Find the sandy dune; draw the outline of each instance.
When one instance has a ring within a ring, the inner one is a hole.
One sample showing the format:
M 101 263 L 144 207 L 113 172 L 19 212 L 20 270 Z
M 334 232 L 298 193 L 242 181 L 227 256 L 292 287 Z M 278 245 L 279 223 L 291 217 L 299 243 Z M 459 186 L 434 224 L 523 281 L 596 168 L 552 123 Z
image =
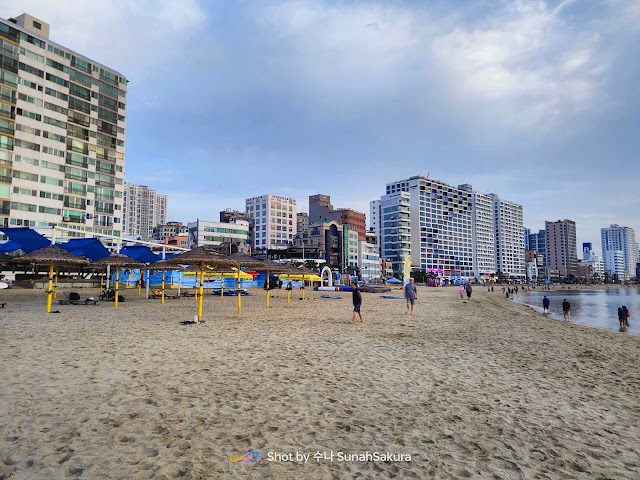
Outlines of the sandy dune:
M 583 478 L 640 479 L 640 371 L 637 366 L 640 339 L 547 320 L 523 306 L 476 288 L 470 302 L 462 303 L 456 289 L 420 289 L 415 317 L 404 315 L 404 301 L 380 299 L 378 294 L 363 294 L 365 324 L 350 325 L 352 304 L 349 292 L 340 300 L 319 299 L 319 292 L 309 292 L 310 300 L 301 302 L 297 290 L 289 306 L 284 291 L 275 292 L 267 311 L 261 289 L 243 300 L 243 315 L 237 316 L 235 298 L 205 297 L 205 325 L 181 325 L 177 322 L 194 318 L 196 300 L 144 300 L 133 290 L 124 291 L 128 300 L 116 310 L 111 302 L 93 306 L 55 306 L 61 313 L 46 315 L 43 291 L 0 291 L 0 301 L 9 303 L 0 315 L 0 479 L 115 478 L 131 479 L 306 478 Z M 317 452 L 336 453 L 388 452 L 411 455 L 411 461 L 363 462 L 315 461 L 312 455 Z M 268 452 L 311 454 L 308 464 L 269 461 Z M 260 453 L 256 463 L 231 462 L 229 457 L 255 450 Z

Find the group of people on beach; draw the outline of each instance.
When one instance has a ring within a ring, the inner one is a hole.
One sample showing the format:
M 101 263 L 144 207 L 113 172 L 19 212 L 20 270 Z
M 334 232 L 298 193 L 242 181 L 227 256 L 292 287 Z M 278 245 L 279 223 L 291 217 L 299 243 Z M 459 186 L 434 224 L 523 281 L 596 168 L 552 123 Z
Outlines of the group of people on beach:
M 417 299 L 417 288 L 414 283 L 414 279 L 410 278 L 408 283 L 404 287 L 404 297 L 407 302 L 407 314 L 413 315 L 415 303 Z M 362 296 L 357 284 L 356 282 L 353 286 L 352 300 L 354 305 L 353 314 L 351 323 L 356 323 L 356 317 L 359 317 L 361 323 L 365 323 L 361 312 Z M 472 295 L 469 290 L 468 296 Z

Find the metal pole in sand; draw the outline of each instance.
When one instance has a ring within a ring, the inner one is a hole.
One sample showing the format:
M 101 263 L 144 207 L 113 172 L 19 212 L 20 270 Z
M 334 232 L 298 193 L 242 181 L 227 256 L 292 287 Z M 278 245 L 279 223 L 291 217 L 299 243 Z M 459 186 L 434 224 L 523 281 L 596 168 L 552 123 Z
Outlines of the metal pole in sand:
M 49 271 L 48 283 L 47 300 L 47 313 L 51 313 L 52 294 L 53 272 L 54 264 L 53 260 L 50 260 Z

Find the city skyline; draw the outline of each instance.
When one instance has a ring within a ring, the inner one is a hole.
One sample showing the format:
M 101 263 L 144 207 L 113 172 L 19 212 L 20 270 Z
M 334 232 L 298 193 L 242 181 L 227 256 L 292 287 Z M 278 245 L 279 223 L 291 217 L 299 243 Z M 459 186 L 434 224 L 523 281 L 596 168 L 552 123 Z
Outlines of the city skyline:
M 331 194 L 333 203 L 368 213 L 368 202 L 382 195 L 387 182 L 420 174 L 452 184 L 470 184 L 480 192 L 495 192 L 523 206 L 525 226 L 534 231 L 544 228 L 544 221 L 575 220 L 578 244 L 591 241 L 600 252 L 600 229 L 614 223 L 640 230 L 640 224 L 630 199 L 640 182 L 630 174 L 640 142 L 632 127 L 638 123 L 639 92 L 634 88 L 640 67 L 629 61 L 639 34 L 640 7 L 637 2 L 503 2 L 489 7 L 479 2 L 464 2 L 451 11 L 445 2 L 433 2 L 427 7 L 410 2 L 395 6 L 377 3 L 273 2 L 268 5 L 155 2 L 151 11 L 148 2 L 67 2 L 55 5 L 43 1 L 1 2 L 4 19 L 26 12 L 51 24 L 51 40 L 70 46 L 121 71 L 129 79 L 126 180 L 158 189 L 171 197 L 169 218 L 186 222 L 198 218 L 214 219 L 217 212 L 228 207 L 241 209 L 248 195 L 270 193 L 298 199 L 303 212 L 309 194 Z M 168 123 L 167 111 L 181 121 Z M 179 96 L 168 93 L 179 84 Z

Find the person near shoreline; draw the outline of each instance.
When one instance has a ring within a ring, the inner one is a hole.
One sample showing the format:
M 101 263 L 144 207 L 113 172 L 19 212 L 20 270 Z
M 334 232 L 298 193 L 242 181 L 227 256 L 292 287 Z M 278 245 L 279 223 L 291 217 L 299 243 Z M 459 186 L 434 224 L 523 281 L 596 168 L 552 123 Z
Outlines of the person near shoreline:
M 566 321 L 570 321 L 570 304 L 567 300 L 566 297 L 564 300 L 563 298 L 562 309 L 563 307 L 564 320 Z
M 550 302 L 549 298 L 545 295 L 543 299 L 543 311 L 544 313 L 548 313 L 550 304 Z
M 407 314 L 413 315 L 415 302 L 417 298 L 417 288 L 414 283 L 414 279 L 410 278 L 409 282 L 404 288 L 404 295 L 407 302 Z
M 356 319 L 356 313 L 359 317 L 362 324 L 364 322 L 362 313 L 360 312 L 362 301 L 362 296 L 358 288 L 358 284 L 356 282 L 353 287 L 353 292 L 352 296 L 354 308 L 353 311 L 353 315 L 351 323 L 355 323 Z
M 622 315 L 621 326 L 629 327 L 628 320 L 629 315 L 630 317 L 630 313 L 627 308 L 627 307 L 623 305 L 619 310 L 619 318 L 620 320 L 620 315 Z
M 470 299 L 472 292 L 472 287 L 470 283 L 467 283 L 465 289 L 467 297 L 467 299 Z
M 461 300 L 463 300 L 464 296 L 464 292 L 465 292 L 463 283 L 461 284 L 459 288 L 459 292 Z

